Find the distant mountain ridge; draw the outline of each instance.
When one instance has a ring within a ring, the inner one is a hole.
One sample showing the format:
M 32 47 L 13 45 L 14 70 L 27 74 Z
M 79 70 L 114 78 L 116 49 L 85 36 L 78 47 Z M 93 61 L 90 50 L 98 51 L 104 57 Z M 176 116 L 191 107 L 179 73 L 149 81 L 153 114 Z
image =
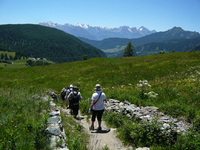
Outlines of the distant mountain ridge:
M 175 27 L 173 28 L 163 32 L 157 32 L 147 36 L 135 39 L 119 38 L 110 38 L 99 41 L 86 39 L 87 38 L 78 38 L 80 39 L 87 43 L 96 47 L 100 49 L 110 49 L 115 48 L 118 44 L 118 46 L 122 46 L 127 45 L 127 44 L 130 40 L 132 42 L 134 46 L 138 46 L 149 43 L 156 42 L 160 42 L 173 40 L 180 39 L 191 39 L 195 38 L 200 37 L 200 34 L 197 32 L 185 31 L 181 28 L 179 27 Z
M 108 38 L 127 38 L 131 39 L 134 38 L 138 38 L 154 33 L 156 33 L 155 29 L 151 31 L 146 28 L 143 26 L 142 26 L 139 28 L 134 27 L 130 28 L 129 26 L 123 26 L 116 28 L 97 27 L 81 24 L 74 25 L 70 24 L 67 23 L 63 25 L 51 22 L 43 22 L 38 24 L 40 24 L 41 25 L 56 28 L 65 32 L 73 35 L 77 37 L 88 38 L 86 39 L 95 40 L 102 40 Z
M 57 29 L 43 26 L 39 25 L 27 24 L 23 24 L 19 25 L 0 25 L 0 46 L 1 48 L 7 50 L 5 51 L 20 52 L 30 57 L 43 58 L 59 63 L 64 62 L 78 61 L 82 59 L 84 55 L 87 55 L 88 59 L 90 58 L 99 57 L 106 57 L 106 54 L 102 51 L 86 43 L 71 35 Z
M 200 34 L 197 32 L 186 31 L 179 27 L 175 27 L 173 28 L 163 32 L 159 32 L 148 35 L 147 36 L 135 39 L 119 38 L 110 38 L 99 41 L 91 40 L 83 38 L 78 38 L 85 42 L 98 48 L 103 50 L 108 55 L 109 51 L 118 47 L 118 51 L 123 51 L 125 45 L 126 46 L 127 45 L 130 40 L 136 49 L 138 54 L 143 55 L 147 55 L 147 50 L 149 54 L 155 54 L 155 49 L 158 50 L 158 49 L 161 51 L 166 49 L 166 52 L 173 51 L 173 50 L 180 51 L 187 51 L 197 45 L 199 42 L 198 38 L 200 38 Z

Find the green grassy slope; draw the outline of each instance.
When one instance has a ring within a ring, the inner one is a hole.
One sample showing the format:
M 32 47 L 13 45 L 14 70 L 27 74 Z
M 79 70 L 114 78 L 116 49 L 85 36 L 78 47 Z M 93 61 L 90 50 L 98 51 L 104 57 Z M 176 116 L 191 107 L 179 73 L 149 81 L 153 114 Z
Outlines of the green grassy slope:
M 195 85 L 190 78 L 195 72 L 195 67 L 200 67 L 200 51 L 196 52 L 182 53 L 173 53 L 161 55 L 155 55 L 142 57 L 124 58 L 98 58 L 85 61 L 69 63 L 64 63 L 47 66 L 27 68 L 17 69 L 2 69 L 0 73 L 0 87 L 10 86 L 18 84 L 21 86 L 32 85 L 36 86 L 42 89 L 49 88 L 58 91 L 60 91 L 62 87 L 66 86 L 72 83 L 80 88 L 84 98 L 88 98 L 92 94 L 94 85 L 97 83 L 101 83 L 104 89 L 109 98 L 115 98 L 121 100 L 128 100 L 134 102 L 138 101 L 142 104 L 150 104 L 162 107 L 163 103 L 167 103 L 172 100 L 170 98 L 177 100 L 172 97 L 167 97 L 168 94 L 176 93 L 176 95 L 180 95 L 184 99 L 191 99 L 191 97 L 199 97 L 194 92 L 198 92 Z M 156 91 L 160 95 L 158 99 L 148 102 L 137 99 L 136 85 L 139 81 L 144 79 L 149 81 L 152 86 L 152 90 Z M 195 107 L 199 106 L 199 101 L 198 103 Z M 192 87 L 193 91 L 190 91 Z
M 90 45 L 85 43 L 73 36 L 62 31 L 52 28 L 42 26 L 38 25 L 28 24 L 23 24 L 21 25 L 0 25 L 0 48 L 8 51 L 17 52 L 21 52 L 26 55 L 30 57 L 42 58 L 46 58 L 54 62 L 68 62 L 73 61 L 82 60 L 84 54 L 88 56 L 88 58 L 101 57 L 106 57 L 105 53 L 98 49 Z
M 1 69 L 0 74 L 0 91 L 11 91 L 16 88 L 23 87 L 32 91 L 36 89 L 43 93 L 48 89 L 60 92 L 62 88 L 71 84 L 78 86 L 83 97 L 80 108 L 83 113 L 87 111 L 90 105 L 86 101 L 91 97 L 95 84 L 100 83 L 102 86 L 103 90 L 106 94 L 107 98 L 114 98 L 122 101 L 126 100 L 132 103 L 143 106 L 152 105 L 157 107 L 163 112 L 174 117 L 182 117 L 191 122 L 195 121 L 195 127 L 198 131 L 200 126 L 199 122 L 200 116 L 200 81 L 200 51 L 194 52 L 174 53 L 146 56 L 142 57 L 122 58 L 96 58 L 85 61 L 81 61 L 43 66 L 24 68 L 19 69 L 7 68 Z M 147 80 L 152 87 L 146 88 L 142 91 L 146 93 L 153 91 L 159 95 L 155 98 L 147 97 L 141 97 L 141 90 L 137 85 L 140 80 Z

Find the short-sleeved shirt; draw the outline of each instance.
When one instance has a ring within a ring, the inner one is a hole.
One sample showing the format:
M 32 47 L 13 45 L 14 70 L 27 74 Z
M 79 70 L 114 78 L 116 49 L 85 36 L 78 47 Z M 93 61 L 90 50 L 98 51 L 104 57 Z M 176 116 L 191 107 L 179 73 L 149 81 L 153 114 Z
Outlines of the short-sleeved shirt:
M 99 97 L 99 99 L 94 105 L 92 109 L 95 110 L 103 110 L 104 108 L 104 101 L 102 101 L 106 99 L 106 97 L 105 93 L 102 92 L 100 99 L 99 96 L 101 92 L 102 91 L 95 91 L 97 92 L 93 93 L 92 97 L 92 101 L 96 101 Z

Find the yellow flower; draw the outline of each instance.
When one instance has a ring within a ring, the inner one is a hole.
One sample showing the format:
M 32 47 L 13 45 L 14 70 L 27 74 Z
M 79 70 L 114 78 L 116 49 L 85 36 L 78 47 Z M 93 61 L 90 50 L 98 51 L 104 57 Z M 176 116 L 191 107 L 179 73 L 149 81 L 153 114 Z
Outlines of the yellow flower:
M 13 123 L 13 121 L 10 122 Z

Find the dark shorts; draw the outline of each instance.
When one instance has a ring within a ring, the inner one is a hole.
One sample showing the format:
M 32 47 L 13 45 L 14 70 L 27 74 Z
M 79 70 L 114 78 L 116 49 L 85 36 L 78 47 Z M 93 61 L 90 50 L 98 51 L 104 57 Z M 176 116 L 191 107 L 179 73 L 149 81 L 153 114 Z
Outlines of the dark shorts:
M 95 121 L 96 116 L 97 118 L 97 120 L 100 121 L 102 120 L 102 116 L 104 111 L 104 109 L 102 110 L 93 110 L 92 113 L 92 117 L 91 121 Z
M 72 115 L 78 115 L 79 105 L 71 105 L 71 107 L 70 107 L 72 110 Z

